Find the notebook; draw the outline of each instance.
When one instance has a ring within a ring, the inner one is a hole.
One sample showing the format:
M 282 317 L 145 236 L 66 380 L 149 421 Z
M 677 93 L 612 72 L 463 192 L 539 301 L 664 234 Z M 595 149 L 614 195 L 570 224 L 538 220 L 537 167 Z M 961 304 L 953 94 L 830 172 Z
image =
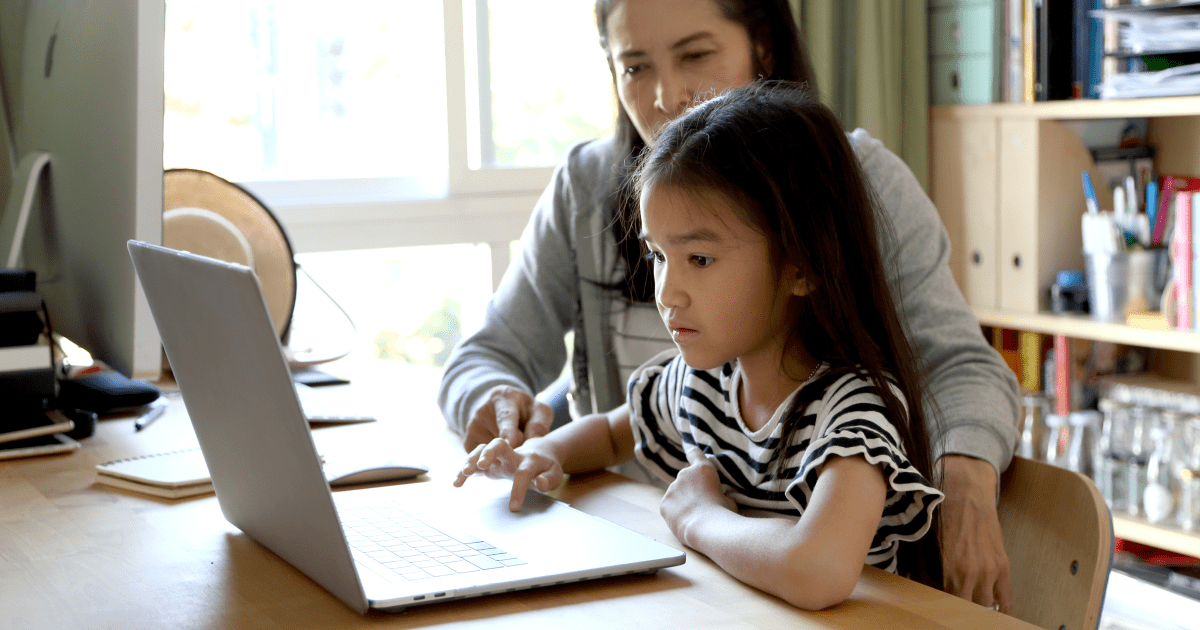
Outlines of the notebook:
M 361 614 L 370 609 L 392 611 L 415 605 L 630 573 L 648 573 L 685 562 L 683 551 L 574 509 L 532 490 L 520 513 L 508 512 L 509 482 L 478 479 L 457 490 L 448 479 L 331 493 L 256 277 L 250 268 L 130 240 L 128 247 L 205 458 L 220 508 L 230 522 Z
M 202 451 L 198 447 L 158 453 L 102 463 L 96 466 L 98 484 L 173 499 L 190 497 L 214 492 L 210 476 Z M 410 478 L 429 471 L 424 466 L 406 458 L 404 467 L 394 465 L 376 451 L 365 455 L 345 453 L 330 462 L 320 457 L 326 477 L 332 487 Z
M 206 463 L 199 447 L 101 463 L 96 466 L 98 484 L 140 492 L 165 498 L 180 498 L 210 493 L 213 489 Z

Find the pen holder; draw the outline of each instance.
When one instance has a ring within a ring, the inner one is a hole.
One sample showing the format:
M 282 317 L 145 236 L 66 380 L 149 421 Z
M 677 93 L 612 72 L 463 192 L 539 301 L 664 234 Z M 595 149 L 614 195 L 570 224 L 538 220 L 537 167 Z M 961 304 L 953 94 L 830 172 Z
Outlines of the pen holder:
M 1085 252 L 1089 301 L 1092 317 L 1103 321 L 1124 322 L 1130 313 L 1158 311 L 1164 289 L 1170 278 L 1170 259 L 1166 248 L 1156 248 L 1146 250 L 1098 254 Z

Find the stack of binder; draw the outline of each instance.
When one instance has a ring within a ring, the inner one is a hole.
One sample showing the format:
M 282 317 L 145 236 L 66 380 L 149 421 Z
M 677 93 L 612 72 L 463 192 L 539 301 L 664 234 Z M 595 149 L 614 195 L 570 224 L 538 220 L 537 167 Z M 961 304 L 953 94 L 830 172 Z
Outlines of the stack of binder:
M 0 459 L 76 449 L 79 445 L 64 434 L 74 428 L 73 422 L 60 414 L 46 412 L 56 395 L 56 384 L 50 326 L 44 303 L 40 295 L 33 291 L 34 281 L 32 272 L 5 271 L 0 277 Z

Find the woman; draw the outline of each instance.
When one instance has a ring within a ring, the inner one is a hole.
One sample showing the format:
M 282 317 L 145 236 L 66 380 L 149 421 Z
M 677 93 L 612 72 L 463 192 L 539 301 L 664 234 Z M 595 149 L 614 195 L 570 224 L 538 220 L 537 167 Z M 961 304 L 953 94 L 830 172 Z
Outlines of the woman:
M 691 102 L 763 78 L 815 83 L 786 0 L 596 0 L 597 28 L 613 74 L 619 107 L 615 136 L 574 147 L 540 200 L 523 235 L 521 249 L 492 300 L 482 330 L 458 346 L 446 369 L 438 401 L 450 425 L 463 435 L 467 451 L 498 436 L 515 446 L 548 432 L 554 412 L 532 397 L 559 377 L 568 357 L 563 335 L 574 332 L 572 397 L 576 416 L 621 409 L 628 374 L 672 343 L 653 306 L 653 286 L 636 237 L 627 230 L 638 209 L 628 181 L 635 156 L 666 122 L 681 114 Z M 847 136 L 894 229 L 894 242 L 880 245 L 912 342 L 925 365 L 936 408 L 929 410 L 929 432 L 945 495 L 942 526 L 945 588 L 959 596 L 1006 611 L 1011 607 L 1008 567 L 995 508 L 998 473 L 1007 466 L 1017 439 L 1016 379 L 982 336 L 948 269 L 949 241 L 935 209 L 903 162 L 860 128 Z

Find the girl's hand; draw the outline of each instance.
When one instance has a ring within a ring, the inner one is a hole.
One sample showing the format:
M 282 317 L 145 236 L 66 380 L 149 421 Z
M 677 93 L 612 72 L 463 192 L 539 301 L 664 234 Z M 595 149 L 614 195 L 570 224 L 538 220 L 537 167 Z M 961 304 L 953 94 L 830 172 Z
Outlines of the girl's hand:
M 689 462 L 689 466 L 681 470 L 674 481 L 669 486 L 660 504 L 660 513 L 679 541 L 690 546 L 687 534 L 689 526 L 707 508 L 722 508 L 737 513 L 737 504 L 723 493 L 718 472 L 700 449 L 691 445 L 683 445 Z
M 551 456 L 538 450 L 536 440 L 530 441 L 519 451 L 513 449 L 504 438 L 496 438 L 487 444 L 478 446 L 469 454 L 466 462 L 452 485 L 460 488 L 471 475 L 481 474 L 494 479 L 514 479 L 509 509 L 518 512 L 523 504 L 527 488 L 532 486 L 543 493 L 559 487 L 564 479 L 561 464 Z

